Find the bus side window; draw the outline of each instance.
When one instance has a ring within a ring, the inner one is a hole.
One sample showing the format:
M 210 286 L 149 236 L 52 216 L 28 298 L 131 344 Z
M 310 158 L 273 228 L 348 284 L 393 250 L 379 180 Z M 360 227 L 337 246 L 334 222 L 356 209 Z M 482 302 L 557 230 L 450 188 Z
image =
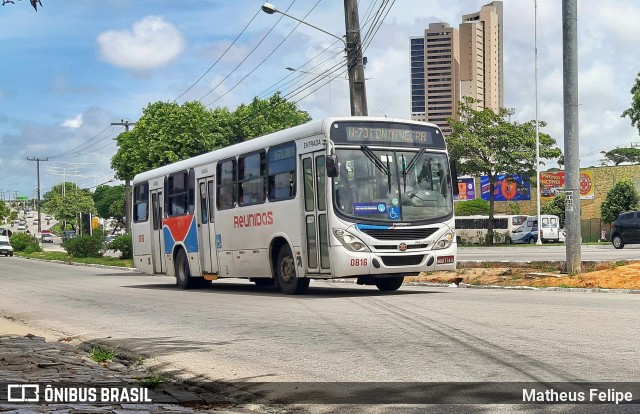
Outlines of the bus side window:
M 188 172 L 186 171 L 171 174 L 168 178 L 167 198 L 168 202 L 168 210 L 167 212 L 168 216 L 177 216 L 187 214 L 189 205 L 188 197 L 189 195 Z
M 295 197 L 296 189 L 296 147 L 294 141 L 269 148 L 267 171 L 268 177 L 268 195 L 269 201 L 275 201 L 289 199 Z
M 219 162 L 217 166 L 217 174 L 216 178 L 217 182 L 217 188 L 216 201 L 218 210 L 227 209 L 235 207 L 236 185 L 235 173 L 236 169 L 236 159 L 231 159 L 223 162 Z
M 266 179 L 266 155 L 264 151 L 239 157 L 238 164 L 238 203 L 240 206 L 264 203 L 266 196 L 265 189 Z
M 134 190 L 134 216 L 133 218 L 134 222 L 146 222 L 148 219 L 149 190 L 149 183 L 144 183 L 135 185 Z

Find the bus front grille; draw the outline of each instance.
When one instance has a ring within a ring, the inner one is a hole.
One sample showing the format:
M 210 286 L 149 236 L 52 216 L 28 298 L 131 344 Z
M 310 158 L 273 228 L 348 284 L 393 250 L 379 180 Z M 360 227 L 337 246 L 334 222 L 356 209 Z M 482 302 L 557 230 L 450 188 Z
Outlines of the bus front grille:
M 438 228 L 405 228 L 395 227 L 397 228 L 382 229 L 360 228 L 360 231 L 378 240 L 418 240 L 427 238 L 438 230 Z
M 425 255 L 403 255 L 399 256 L 380 256 L 381 259 L 384 265 L 390 267 L 418 265 L 423 261 Z

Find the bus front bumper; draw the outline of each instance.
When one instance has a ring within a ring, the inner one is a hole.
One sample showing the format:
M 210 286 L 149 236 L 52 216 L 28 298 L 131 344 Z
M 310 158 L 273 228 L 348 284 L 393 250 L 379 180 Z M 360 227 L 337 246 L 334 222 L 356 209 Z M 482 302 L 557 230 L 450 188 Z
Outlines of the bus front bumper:
M 410 252 L 352 252 L 341 246 L 331 246 L 331 255 L 332 273 L 333 277 L 353 277 L 365 275 L 387 275 L 394 274 L 417 275 L 421 272 L 436 271 L 456 271 L 456 244 L 452 244 L 448 249 Z

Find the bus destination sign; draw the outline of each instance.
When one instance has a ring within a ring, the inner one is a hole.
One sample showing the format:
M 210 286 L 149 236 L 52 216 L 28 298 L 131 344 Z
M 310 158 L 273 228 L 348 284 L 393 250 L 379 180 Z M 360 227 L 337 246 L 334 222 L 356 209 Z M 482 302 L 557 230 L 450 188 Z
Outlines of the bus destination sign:
M 430 135 L 425 131 L 395 128 L 379 127 L 346 127 L 347 141 L 355 141 L 359 142 L 364 141 L 386 141 L 395 142 L 418 143 L 425 145 L 431 145 L 432 141 Z
M 443 149 L 445 148 L 444 138 L 439 129 L 431 126 L 410 124 L 373 122 L 343 122 L 341 123 L 334 123 L 331 133 L 331 138 L 335 143 L 393 146 L 412 147 L 423 147 Z

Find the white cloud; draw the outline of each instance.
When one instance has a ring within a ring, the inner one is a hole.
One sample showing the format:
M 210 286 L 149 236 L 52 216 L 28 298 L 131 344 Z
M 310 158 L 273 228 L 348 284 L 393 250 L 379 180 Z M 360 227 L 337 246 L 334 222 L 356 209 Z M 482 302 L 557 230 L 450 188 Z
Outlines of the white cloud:
M 74 118 L 65 120 L 60 126 L 67 127 L 72 129 L 76 129 L 83 125 L 83 114 L 79 114 Z
M 166 22 L 160 16 L 148 16 L 133 24 L 131 30 L 114 30 L 105 32 L 99 35 L 97 39 L 102 57 L 108 62 L 117 66 L 137 70 L 147 70 L 168 64 L 180 54 L 184 48 L 184 38 L 178 29 L 170 23 Z

